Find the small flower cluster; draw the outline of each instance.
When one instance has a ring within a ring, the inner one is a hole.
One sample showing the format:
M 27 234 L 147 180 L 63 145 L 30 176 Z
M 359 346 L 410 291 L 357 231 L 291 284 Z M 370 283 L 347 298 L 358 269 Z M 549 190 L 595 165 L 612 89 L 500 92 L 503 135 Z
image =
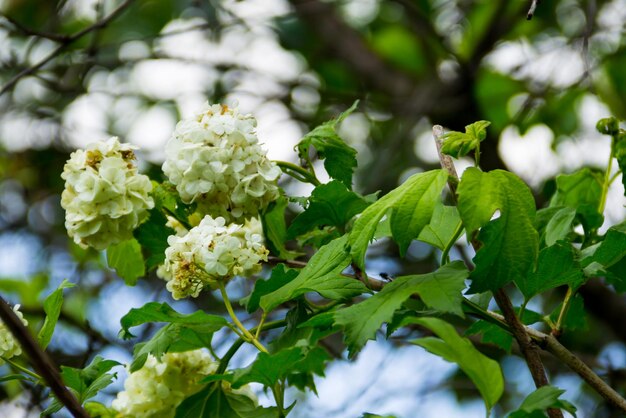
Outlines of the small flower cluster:
M 134 158 L 133 147 L 119 142 L 117 138 L 112 138 L 107 141 L 93 144 L 85 150 L 78 150 L 72 153 L 61 177 L 66 181 L 61 203 L 66 212 L 66 229 L 75 242 L 83 247 L 90 246 L 99 250 L 105 249 L 110 245 L 132 238 L 132 232 L 147 216 L 147 211 L 155 205 L 149 194 L 153 188 L 147 176 L 139 174 L 133 162 Z
M 227 225 L 225 219 L 220 217 L 214 219 L 207 214 L 198 226 L 194 227 L 184 236 L 173 235 L 168 238 L 168 247 L 165 253 L 166 257 L 164 265 L 158 269 L 157 274 L 162 278 L 168 281 L 167 288 L 177 300 L 188 296 L 197 297 L 204 287 L 216 288 L 218 281 L 225 282 L 236 275 L 249 275 L 259 272 L 261 268 L 260 261 L 267 261 L 268 250 L 263 246 L 262 228 L 259 221 L 255 219 L 248 220 L 244 225 L 232 224 Z
M 215 372 L 217 368 L 217 364 L 208 353 L 201 350 L 195 350 L 181 353 L 165 353 L 159 361 L 154 355 L 149 355 L 143 367 L 129 375 L 124 384 L 125 391 L 119 392 L 111 407 L 123 417 L 142 418 L 174 418 L 177 406 L 187 397 L 199 391 L 204 385 L 198 383 L 202 378 Z
M 7 328 L 6 324 L 0 321 L 0 366 L 5 362 L 1 358 L 8 359 L 20 355 L 22 352 L 21 348 L 18 342 L 14 337 L 10 330 Z M 23 315 L 19 310 L 19 305 L 15 305 L 13 308 L 14 313 L 17 315 L 24 325 L 28 325 L 28 322 L 24 319 Z
M 279 194 L 276 182 L 281 173 L 280 169 L 266 157 L 265 151 L 261 148 L 255 131 L 256 121 L 251 115 L 244 115 L 224 105 L 208 105 L 194 117 L 180 121 L 166 145 L 166 160 L 161 168 L 174 185 L 185 203 L 196 202 L 202 211 L 214 217 L 222 217 L 231 222 L 257 216 L 259 211 L 277 198 Z

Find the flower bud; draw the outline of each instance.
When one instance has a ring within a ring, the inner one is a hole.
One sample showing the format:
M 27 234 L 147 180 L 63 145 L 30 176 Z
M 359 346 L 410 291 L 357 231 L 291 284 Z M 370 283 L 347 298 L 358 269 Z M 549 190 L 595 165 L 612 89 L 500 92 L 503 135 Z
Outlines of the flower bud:
M 618 120 L 614 117 L 605 118 L 601 119 L 597 122 L 596 129 L 602 134 L 614 136 L 619 132 L 619 124 Z

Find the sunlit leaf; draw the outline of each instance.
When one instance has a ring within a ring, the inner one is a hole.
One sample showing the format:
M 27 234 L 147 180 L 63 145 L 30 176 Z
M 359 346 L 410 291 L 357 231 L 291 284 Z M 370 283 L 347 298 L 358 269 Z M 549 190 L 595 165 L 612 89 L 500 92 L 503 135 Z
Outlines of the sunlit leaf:
M 475 348 L 469 340 L 459 336 L 453 326 L 440 319 L 434 318 L 411 318 L 410 322 L 423 326 L 431 330 L 438 338 L 431 337 L 421 338 L 410 342 L 421 346 L 430 352 L 458 365 L 476 385 L 484 400 L 488 411 L 496 404 L 502 395 L 504 388 L 504 381 L 501 369 L 498 362 L 487 357 Z

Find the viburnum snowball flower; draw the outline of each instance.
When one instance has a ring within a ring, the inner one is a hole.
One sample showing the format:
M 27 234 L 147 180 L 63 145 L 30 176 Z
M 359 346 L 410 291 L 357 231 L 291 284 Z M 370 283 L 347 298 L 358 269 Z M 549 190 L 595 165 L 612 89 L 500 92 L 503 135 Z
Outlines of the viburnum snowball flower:
M 177 406 L 187 397 L 199 391 L 204 386 L 198 382 L 203 378 L 215 372 L 218 365 L 209 354 L 201 350 L 194 350 L 180 353 L 165 353 L 160 360 L 150 354 L 142 368 L 130 374 L 124 384 L 124 391 L 120 392 L 112 404 L 112 408 L 120 413 L 121 417 L 144 418 L 174 418 Z
M 266 157 L 266 153 L 260 145 L 255 131 L 256 121 L 251 115 L 242 115 L 236 109 L 223 105 L 207 105 L 202 111 L 190 118 L 179 122 L 165 149 L 166 159 L 162 168 L 179 193 L 184 203 L 197 202 L 201 211 L 215 217 L 221 216 L 230 221 L 240 221 L 245 218 L 254 217 L 272 201 L 278 198 L 279 194 L 276 182 L 282 171 Z
M 22 352 L 21 347 L 18 342 L 13 335 L 4 322 L 0 321 L 0 357 L 1 357 L 7 359 L 20 355 Z M 24 319 L 23 315 L 19 310 L 19 305 L 15 305 L 13 308 L 14 313 L 17 315 L 24 325 L 28 325 L 28 322 Z M 0 358 L 0 366 L 5 362 Z
M 215 289 L 219 281 L 226 282 L 236 275 L 249 275 L 259 272 L 261 268 L 260 261 L 267 261 L 268 250 L 263 246 L 262 228 L 260 222 L 256 219 L 247 220 L 244 225 L 234 224 L 227 224 L 224 218 L 220 217 L 213 219 L 210 215 L 206 215 L 199 224 L 183 236 L 172 235 L 168 237 L 168 247 L 165 252 L 166 258 L 164 264 L 157 270 L 157 274 L 162 278 L 168 281 L 167 288 L 172 294 L 174 299 L 180 299 L 188 296 L 197 297 L 205 285 Z
M 62 194 L 61 204 L 66 212 L 65 225 L 69 235 L 78 244 L 83 247 L 89 246 L 99 250 L 106 249 L 108 246 L 132 238 L 132 232 L 148 215 L 147 210 L 154 207 L 153 199 L 149 194 L 152 190 L 152 185 L 148 177 L 138 173 L 134 160 L 133 146 L 122 144 L 114 137 L 105 142 L 94 143 L 83 150 L 78 150 L 72 153 L 61 176 L 65 181 L 65 188 Z

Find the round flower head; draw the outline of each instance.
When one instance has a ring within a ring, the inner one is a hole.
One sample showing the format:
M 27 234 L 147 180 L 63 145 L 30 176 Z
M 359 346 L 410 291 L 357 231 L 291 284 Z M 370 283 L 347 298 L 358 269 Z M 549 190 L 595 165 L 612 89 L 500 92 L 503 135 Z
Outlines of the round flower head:
M 203 111 L 178 123 L 172 136 L 166 144 L 166 160 L 163 165 L 163 171 L 176 188 L 185 203 L 197 202 L 200 209 L 214 217 L 222 216 L 229 221 L 242 221 L 243 219 L 257 216 L 258 212 L 279 196 L 278 188 L 276 182 L 281 173 L 280 169 L 266 157 L 266 152 L 261 148 L 255 131 L 256 121 L 251 115 L 242 115 L 236 110 L 223 105 L 207 105 Z
M 147 211 L 155 205 L 149 194 L 153 189 L 148 177 L 137 172 L 137 168 L 133 162 L 135 158 L 132 146 L 120 143 L 117 138 L 112 138 L 105 142 L 99 142 L 89 146 L 84 150 L 78 150 L 72 153 L 61 176 L 65 181 L 65 188 L 62 194 L 61 204 L 66 212 L 65 225 L 69 235 L 78 244 L 83 247 L 90 246 L 99 250 L 105 249 L 110 245 L 132 238 L 132 232 L 148 215 Z
M 218 282 L 226 282 L 236 275 L 246 276 L 259 272 L 261 268 L 260 261 L 267 261 L 268 250 L 263 246 L 262 228 L 259 221 L 255 219 L 246 221 L 244 225 L 232 224 L 226 225 L 225 219 L 221 217 L 214 219 L 208 214 L 199 224 L 183 236 L 172 235 L 168 237 L 168 247 L 165 252 L 166 258 L 164 264 L 157 270 L 157 274 L 162 278 L 168 281 L 167 288 L 177 300 L 188 296 L 197 297 L 205 285 L 215 289 Z
M 142 418 L 174 418 L 177 406 L 187 397 L 199 391 L 204 386 L 198 383 L 202 378 L 215 372 L 217 368 L 217 364 L 208 353 L 201 350 L 195 350 L 179 353 L 165 353 L 160 360 L 150 354 L 142 368 L 130 374 L 124 384 L 124 391 L 119 392 L 111 407 L 123 417 Z
M 1 358 L 9 359 L 22 353 L 21 347 L 18 342 L 13 335 L 4 322 L 0 321 L 0 364 L 1 366 L 4 362 Z M 18 310 L 20 305 L 15 305 L 13 308 L 14 313 L 17 315 L 24 325 L 27 325 L 28 323 L 24 318 L 22 313 Z

